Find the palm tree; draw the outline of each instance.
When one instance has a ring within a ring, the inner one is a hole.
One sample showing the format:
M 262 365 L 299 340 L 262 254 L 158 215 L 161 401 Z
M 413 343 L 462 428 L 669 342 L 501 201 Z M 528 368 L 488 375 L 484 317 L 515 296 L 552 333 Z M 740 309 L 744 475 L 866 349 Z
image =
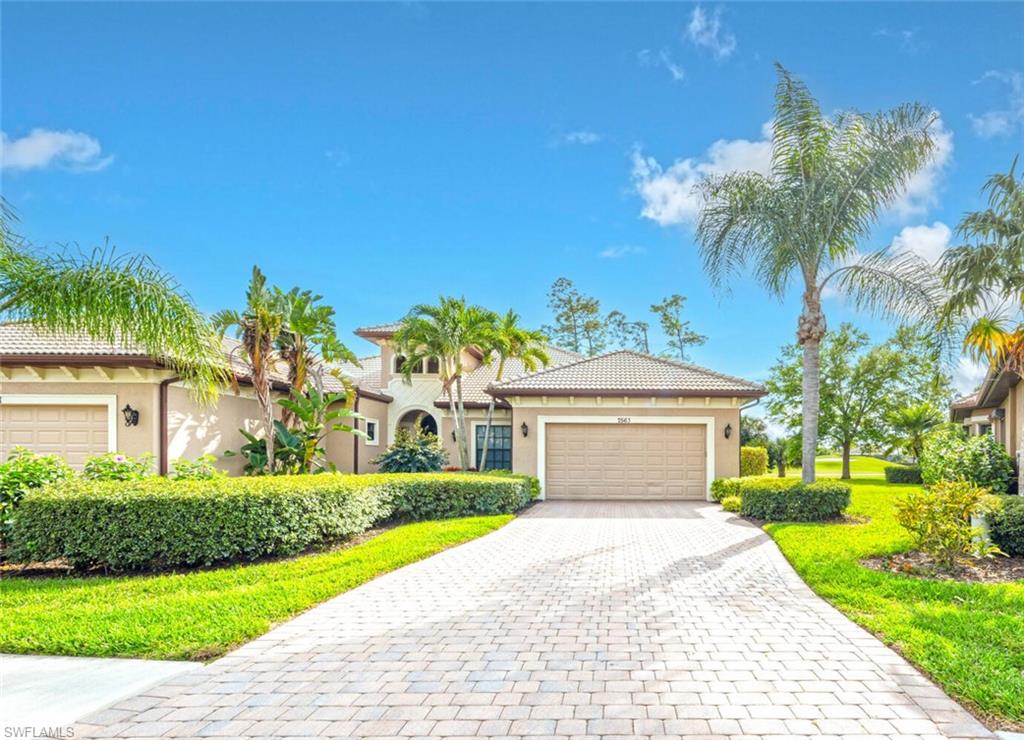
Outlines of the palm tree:
M 916 103 L 873 115 L 846 111 L 826 118 L 806 86 L 779 65 L 773 131 L 771 172 L 767 175 L 747 172 L 708 177 L 699 188 L 704 201 L 696 232 L 705 270 L 719 289 L 730 275 L 751 263 L 755 276 L 772 295 L 783 301 L 793 281 L 803 284 L 802 311 L 797 324 L 797 339 L 803 350 L 802 408 L 802 478 L 807 482 L 814 481 L 819 409 L 819 347 L 828 327 L 821 303 L 825 289 L 844 295 L 855 307 L 902 320 L 917 319 L 933 309 L 937 299 L 927 264 L 912 254 L 891 255 L 884 250 L 866 254 L 858 253 L 857 242 L 868 235 L 879 214 L 902 194 L 910 178 L 929 161 L 935 146 L 929 131 L 937 115 Z
M 947 329 L 973 313 L 965 335 L 964 348 L 976 360 L 985 360 L 994 366 L 1004 364 L 1018 372 L 1024 371 L 1024 185 L 1016 174 L 1017 158 L 1015 157 L 1008 172 L 992 175 L 982 188 L 988 195 L 988 208 L 965 215 L 957 229 L 961 236 L 974 242 L 947 251 L 942 262 L 943 282 L 951 294 L 943 310 L 943 321 Z
M 909 452 L 916 462 L 920 461 L 924 440 L 930 431 L 943 422 L 943 416 L 930 403 L 922 403 L 893 411 L 887 415 L 887 420 L 895 434 L 894 440 L 896 445 Z
M 395 348 L 406 358 L 401 370 L 407 382 L 413 373 L 426 359 L 437 358 L 439 365 L 439 378 L 449 401 L 449 409 L 453 418 L 461 468 L 469 469 L 469 460 L 465 429 L 465 416 L 462 389 L 463 355 L 470 350 L 486 347 L 497 320 L 495 313 L 481 307 L 468 305 L 464 298 L 441 297 L 437 305 L 421 304 L 412 308 L 393 337 Z
M 128 342 L 139 346 L 150 356 L 168 365 L 190 388 L 194 396 L 203 403 L 212 403 L 229 378 L 217 334 L 180 285 L 145 256 L 116 254 L 111 248 L 96 249 L 88 257 L 69 253 L 47 254 L 36 251 L 9 228 L 15 217 L 9 206 L 0 198 L 0 319 L 26 322 L 39 329 L 55 333 L 81 334 L 110 343 Z
M 486 349 L 493 355 L 497 355 L 498 361 L 495 382 L 500 382 L 503 378 L 505 366 L 508 360 L 520 360 L 526 371 L 533 372 L 541 365 L 546 366 L 550 360 L 544 346 L 547 338 L 542 332 L 526 329 L 519 325 L 520 316 L 511 309 L 497 321 Z M 478 467 L 481 472 L 486 468 L 493 414 L 495 406 L 495 399 L 492 395 L 489 401 L 481 459 Z
M 307 393 L 309 382 L 322 395 L 324 391 L 323 386 L 324 363 L 345 361 L 358 365 L 358 358 L 337 338 L 333 307 L 320 303 L 322 296 L 314 294 L 310 291 L 294 288 L 287 292 L 274 287 L 274 294 L 283 307 L 284 319 L 281 331 L 274 342 L 276 351 L 286 365 L 289 383 L 295 393 Z M 287 405 L 282 413 L 282 424 L 290 426 L 295 417 L 293 412 Z
M 241 312 L 230 309 L 222 310 L 213 316 L 213 323 L 223 337 L 233 326 L 240 341 L 239 347 L 243 360 L 250 366 L 251 380 L 261 411 L 267 454 L 267 469 L 272 475 L 275 471 L 274 448 L 274 404 L 271 398 L 271 376 L 275 363 L 273 344 L 280 335 L 285 322 L 285 307 L 279 296 L 267 287 L 265 275 L 254 265 L 246 297 L 246 308 Z M 233 379 L 233 385 L 238 392 L 237 379 Z

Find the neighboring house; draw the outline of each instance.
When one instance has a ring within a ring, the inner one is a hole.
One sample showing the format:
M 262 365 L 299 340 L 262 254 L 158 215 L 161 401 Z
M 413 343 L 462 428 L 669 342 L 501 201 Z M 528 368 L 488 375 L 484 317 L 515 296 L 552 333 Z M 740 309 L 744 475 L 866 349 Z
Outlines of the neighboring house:
M 759 385 L 697 366 L 623 350 L 590 358 L 552 347 L 549 367 L 529 374 L 519 361 L 508 361 L 503 382 L 496 382 L 497 362 L 486 362 L 481 352 L 466 353 L 463 393 L 472 465 L 479 465 L 489 401 L 496 401 L 487 466 L 538 476 L 547 499 L 675 498 L 707 499 L 713 478 L 739 475 L 740 409 L 766 393 Z M 224 392 L 215 409 L 199 409 L 169 370 L 134 350 L 81 339 L 48 337 L 21 325 L 0 325 L 0 457 L 17 443 L 41 452 L 56 452 L 79 466 L 85 456 L 115 449 L 134 456 L 148 451 L 159 457 L 163 471 L 175 457 L 192 458 L 238 448 L 242 441 L 237 428 L 258 429 L 258 410 L 239 361 L 231 364 L 242 385 L 241 395 Z M 417 426 L 438 435 L 453 464 L 457 464 L 454 423 L 434 362 L 427 360 L 408 382 L 399 371 L 404 361 L 390 343 L 398 324 L 363 327 L 355 333 L 379 346 L 380 354 L 337 367 L 357 389 L 353 405 L 366 418 L 358 426 L 371 437 L 366 440 L 338 432 L 327 437 L 327 457 L 343 471 L 368 472 L 375 468 L 369 461 L 393 441 L 397 428 Z M 138 425 L 125 428 L 122 410 L 127 406 L 139 411 Z M 233 473 L 241 469 L 239 458 L 228 458 L 220 464 Z M 276 392 L 286 394 L 288 385 L 282 375 L 274 379 Z M 232 359 L 238 344 L 226 343 L 225 350 Z
M 1021 470 L 1024 453 L 1024 387 L 1018 374 L 1006 368 L 1000 369 L 992 368 L 977 391 L 969 396 L 957 400 L 951 405 L 950 418 L 955 422 L 962 423 L 970 435 L 991 434 L 1002 444 Z

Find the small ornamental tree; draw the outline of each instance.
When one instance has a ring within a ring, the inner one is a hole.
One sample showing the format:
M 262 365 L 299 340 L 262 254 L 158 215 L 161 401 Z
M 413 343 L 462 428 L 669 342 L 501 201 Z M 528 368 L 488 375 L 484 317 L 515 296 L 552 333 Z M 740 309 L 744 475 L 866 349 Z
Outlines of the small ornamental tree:
M 436 435 L 424 432 L 415 433 L 401 427 L 396 430 L 395 442 L 382 454 L 373 460 L 381 472 L 397 473 L 441 472 L 448 462 L 448 457 Z

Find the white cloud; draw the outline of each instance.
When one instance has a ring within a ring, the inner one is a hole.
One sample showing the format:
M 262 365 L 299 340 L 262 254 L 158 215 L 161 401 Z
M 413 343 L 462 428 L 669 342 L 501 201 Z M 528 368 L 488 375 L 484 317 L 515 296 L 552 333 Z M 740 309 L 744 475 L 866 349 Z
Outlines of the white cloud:
M 1008 88 L 1005 107 L 988 111 L 979 115 L 969 114 L 974 132 L 984 138 L 1012 135 L 1018 127 L 1024 127 L 1024 75 L 1017 71 L 1004 71 L 988 70 L 974 85 L 990 80 L 995 80 Z
M 890 249 L 895 254 L 910 252 L 918 255 L 930 263 L 935 263 L 950 245 L 952 230 L 945 224 L 936 220 L 931 226 L 925 224 L 905 227 L 894 237 Z
M 915 29 L 900 29 L 894 30 L 886 28 L 880 28 L 873 33 L 874 36 L 891 38 L 895 39 L 898 43 L 900 51 L 907 54 L 912 55 L 916 54 L 927 46 L 920 38 L 919 35 Z
M 669 50 L 663 48 L 655 56 L 650 49 L 644 49 L 637 53 L 637 61 L 643 66 L 658 67 L 664 67 L 669 73 L 674 82 L 680 82 L 684 80 L 686 75 L 685 70 L 682 66 L 675 61 Z
M 57 131 L 37 128 L 19 139 L 10 139 L 5 132 L 0 132 L 0 168 L 7 170 L 29 170 L 56 167 L 79 172 L 90 172 L 103 169 L 113 161 L 113 155 L 103 156 L 101 144 L 97 139 L 84 133 L 69 130 Z
M 603 139 L 601 135 L 592 131 L 584 129 L 567 133 L 563 138 L 566 143 L 571 144 L 589 145 L 597 143 Z
M 931 160 L 909 180 L 903 195 L 893 206 L 893 211 L 903 219 L 922 215 L 937 202 L 938 190 L 946 168 L 951 161 L 954 148 L 952 131 L 945 127 L 943 120 L 939 117 L 932 125 L 931 133 L 935 143 L 935 148 Z
M 771 170 L 771 125 L 767 122 L 762 129 L 762 139 L 752 141 L 744 139 L 727 140 L 721 139 L 713 143 L 702 156 L 676 160 L 665 169 L 654 157 L 645 157 L 638 147 L 633 153 L 632 179 L 634 186 L 645 203 L 641 214 L 663 226 L 684 223 L 691 223 L 697 219 L 701 202 L 695 187 L 705 176 L 723 174 L 734 171 L 753 171 L 766 174 Z
M 615 259 L 624 257 L 630 255 L 646 253 L 646 249 L 640 246 L 626 245 L 625 246 L 609 247 L 599 252 L 599 256 L 603 258 Z
M 958 394 L 963 395 L 971 393 L 979 386 L 986 376 L 987 370 L 987 365 L 975 362 L 967 357 L 961 357 L 953 373 L 953 382 Z
M 694 8 L 685 32 L 685 38 L 697 46 L 709 49 L 718 59 L 726 59 L 736 50 L 737 44 L 735 36 L 731 33 L 723 30 L 721 23 L 721 8 L 716 8 L 710 15 L 699 5 Z

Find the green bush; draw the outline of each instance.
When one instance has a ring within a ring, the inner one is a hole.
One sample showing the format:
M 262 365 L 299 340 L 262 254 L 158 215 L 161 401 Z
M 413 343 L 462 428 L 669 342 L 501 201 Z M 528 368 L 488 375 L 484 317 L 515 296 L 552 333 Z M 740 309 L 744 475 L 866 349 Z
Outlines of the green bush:
M 148 453 L 135 458 L 116 452 L 87 458 L 83 468 L 82 475 L 85 479 L 95 481 L 120 481 L 139 480 L 152 474 L 153 462 L 153 455 Z
M 59 455 L 38 456 L 23 447 L 15 447 L 8 456 L 8 460 L 0 465 L 0 543 L 6 542 L 9 537 L 15 511 L 24 495 L 31 490 L 52 482 L 72 477 L 74 472 Z
M 24 498 L 12 532 L 10 558 L 15 562 L 38 562 L 63 559 L 79 568 L 98 566 L 122 570 L 204 565 L 295 554 L 310 548 L 349 537 L 393 516 L 414 519 L 514 512 L 529 502 L 530 483 L 523 478 L 440 474 L 395 474 L 352 475 L 328 474 L 279 477 L 223 478 L 175 481 L 157 477 L 120 482 L 69 480 L 35 490 Z
M 740 476 L 742 477 L 763 475 L 767 473 L 768 465 L 768 452 L 766 448 L 753 446 L 746 446 L 741 448 L 740 465 Z
M 921 468 L 914 466 L 886 466 L 884 469 L 885 480 L 890 483 L 897 483 L 922 484 Z
M 723 509 L 728 512 L 739 513 L 742 507 L 742 498 L 739 496 L 726 496 L 721 502 Z
M 215 467 L 216 457 L 212 455 L 203 455 L 193 461 L 182 459 L 177 460 L 173 463 L 170 477 L 176 480 L 207 480 L 227 476 L 224 471 L 219 470 Z
M 768 477 L 751 477 L 747 478 L 730 479 L 733 483 L 720 485 L 720 489 L 727 488 L 731 491 L 724 495 L 739 495 L 742 501 L 741 514 L 755 518 L 770 521 L 822 521 L 838 517 L 850 503 L 850 487 L 837 481 L 820 481 L 807 485 L 796 479 Z
M 738 478 L 720 478 L 712 481 L 711 486 L 711 490 L 712 498 L 716 501 L 721 502 L 727 497 L 736 496 L 740 495 L 742 479 Z
M 1009 556 L 1024 557 L 1024 496 L 1002 496 L 999 508 L 986 516 L 989 528 L 989 532 L 992 542 Z
M 485 474 L 487 476 L 508 477 L 520 479 L 525 481 L 529 484 L 530 500 L 536 500 L 540 497 L 541 491 L 540 482 L 538 478 L 503 469 L 495 469 L 493 470 L 487 470 Z
M 1007 491 L 1013 472 L 1012 460 L 1004 448 L 989 434 L 966 436 L 962 427 L 950 423 L 941 427 L 927 437 L 924 443 L 920 464 L 922 479 L 925 484 L 929 485 L 943 481 L 966 481 L 982 487 L 990 488 L 993 492 L 1002 493 Z
M 915 547 L 933 557 L 938 564 L 945 567 L 952 567 L 959 558 L 965 555 L 985 556 L 998 552 L 998 548 L 984 543 L 981 530 L 971 524 L 971 515 L 993 511 L 990 491 L 967 481 L 942 481 L 924 490 L 914 490 L 895 502 L 896 520 L 914 539 Z
M 370 462 L 378 465 L 380 472 L 393 473 L 417 473 L 440 472 L 448 462 L 448 457 L 436 435 L 424 432 L 412 433 L 402 427 L 396 430 L 395 441 L 385 452 Z

